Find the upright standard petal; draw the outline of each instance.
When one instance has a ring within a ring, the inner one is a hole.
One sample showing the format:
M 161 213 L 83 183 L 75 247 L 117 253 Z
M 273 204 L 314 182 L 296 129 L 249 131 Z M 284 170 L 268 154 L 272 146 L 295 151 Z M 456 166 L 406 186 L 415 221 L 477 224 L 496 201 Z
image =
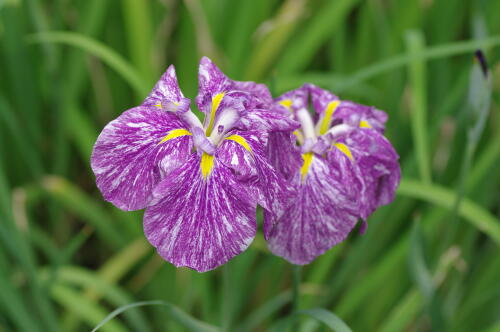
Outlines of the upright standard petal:
M 214 107 L 214 99 L 217 104 L 214 108 L 218 108 L 218 103 L 220 103 L 227 92 L 232 90 L 232 82 L 208 57 L 204 57 L 200 60 L 198 81 L 199 80 L 198 94 L 196 98 L 196 102 L 199 109 L 203 112 L 210 114 L 211 109 Z
M 248 81 L 235 81 L 228 78 L 208 57 L 203 57 L 200 62 L 199 69 L 199 89 L 196 101 L 199 109 L 205 112 L 209 111 L 213 98 L 218 95 L 223 95 L 227 94 L 240 97 L 244 96 L 245 100 L 245 107 L 249 109 L 258 108 L 265 108 L 271 106 L 273 101 L 272 97 L 266 85 Z
M 299 123 L 291 118 L 289 112 L 279 112 L 266 109 L 254 109 L 245 113 L 243 117 L 240 120 L 239 127 L 242 129 L 255 130 L 259 130 L 267 132 L 274 132 L 278 131 L 283 132 L 292 132 L 300 127 Z
M 162 257 L 176 266 L 185 266 L 201 272 L 213 269 L 223 264 L 246 249 L 252 241 L 256 233 L 255 202 L 239 184 L 230 168 L 219 162 L 216 157 L 205 155 L 201 157 L 193 153 L 186 167 L 169 174 L 156 188 L 154 205 L 147 208 L 144 218 L 144 231 L 151 244 L 157 248 L 158 252 Z
M 152 106 L 156 107 L 160 109 L 165 109 L 169 107 L 169 103 L 180 106 L 182 108 L 178 111 L 186 111 L 189 107 L 189 103 L 186 104 L 185 99 L 179 87 L 174 66 L 170 65 L 166 71 L 161 77 L 154 87 L 151 92 L 146 98 L 143 103 L 144 106 Z
M 343 101 L 336 111 L 333 115 L 334 120 L 340 120 L 344 123 L 357 128 L 372 128 L 383 134 L 385 128 L 385 124 L 388 118 L 387 114 L 384 112 L 376 109 L 375 107 L 358 104 L 350 101 Z
M 311 102 L 315 111 L 319 114 L 324 114 L 328 109 L 332 102 L 339 101 L 338 97 L 330 92 L 312 84 L 305 84 L 304 86 L 309 92 L 311 96 Z
M 261 84 L 249 81 L 236 81 L 232 80 L 232 89 L 249 93 L 255 102 L 252 106 L 252 108 L 256 108 L 267 109 L 273 104 L 273 99 L 269 90 L 265 84 Z
M 277 105 L 277 109 L 285 110 L 290 112 L 298 110 L 302 108 L 308 108 L 308 91 L 305 87 L 301 87 L 294 90 L 289 91 L 283 94 L 274 100 Z
M 94 147 L 91 159 L 91 167 L 95 174 L 97 185 L 106 200 L 123 210 L 135 210 L 145 208 L 152 197 L 152 191 L 163 175 L 169 172 L 185 162 L 192 148 L 191 133 L 186 130 L 186 124 L 173 113 L 165 112 L 154 107 L 141 106 L 128 110 L 107 125 L 100 134 Z
M 344 149 L 348 149 L 351 156 L 351 172 L 355 173 L 361 179 L 362 187 L 360 191 L 360 216 L 365 219 L 376 210 L 379 206 L 389 204 L 394 199 L 395 193 L 400 181 L 400 169 L 398 161 L 399 157 L 389 141 L 375 129 L 363 128 L 352 131 L 346 135 L 337 139 L 337 145 L 341 143 Z M 338 155 L 334 155 L 329 151 L 327 159 L 334 160 L 339 160 Z
M 273 253 L 286 259 L 295 264 L 307 264 L 336 244 L 344 240 L 357 222 L 357 202 L 345 194 L 340 176 L 323 158 L 312 153 L 304 154 L 303 164 L 300 172 L 296 173 L 293 179 L 298 194 L 292 204 L 287 208 L 287 212 L 265 233 L 269 248 Z

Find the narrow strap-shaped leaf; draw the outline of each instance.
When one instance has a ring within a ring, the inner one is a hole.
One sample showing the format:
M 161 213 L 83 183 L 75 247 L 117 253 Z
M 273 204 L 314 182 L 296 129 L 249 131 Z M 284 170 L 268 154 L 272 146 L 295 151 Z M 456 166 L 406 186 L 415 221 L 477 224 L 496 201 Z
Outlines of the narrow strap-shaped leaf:
M 135 302 L 118 308 L 113 311 L 92 330 L 92 332 L 95 332 L 105 324 L 112 319 L 125 311 L 136 307 L 152 305 L 158 305 L 166 307 L 171 317 L 181 324 L 189 330 L 195 332 L 215 332 L 219 331 L 219 329 L 206 323 L 200 321 L 192 317 L 177 307 L 167 302 L 158 300 L 159 301 L 147 301 Z
M 96 40 L 74 32 L 67 32 L 56 31 L 52 32 L 45 32 L 33 34 L 28 37 L 31 42 L 46 43 L 61 43 L 80 48 L 85 51 L 97 57 L 112 68 L 126 81 L 127 81 L 139 96 L 146 96 L 148 92 L 146 82 L 137 72 L 135 68 L 120 55 L 110 48 L 102 43 Z
M 314 309 L 301 310 L 280 321 L 272 327 L 270 331 L 275 332 L 285 331 L 293 321 L 299 317 L 299 316 L 304 315 L 316 320 L 324 324 L 334 331 L 337 332 L 352 332 L 349 326 L 341 319 L 333 313 L 323 308 L 312 308 Z
M 454 202 L 456 195 L 453 191 L 438 185 L 431 185 L 412 180 L 403 179 L 398 190 L 398 194 L 419 199 L 450 209 L 453 207 Z M 500 246 L 500 221 L 489 212 L 480 206 L 468 199 L 464 198 L 458 211 L 459 215 L 465 219 L 492 238 Z
M 426 65 L 424 60 L 416 57 L 409 63 L 409 74 L 411 85 L 412 96 L 411 101 L 411 125 L 417 161 L 421 180 L 426 183 L 431 182 L 431 168 L 427 122 L 427 108 Z M 425 48 L 423 34 L 419 31 L 409 31 L 406 36 L 409 54 L 412 55 L 422 52 Z

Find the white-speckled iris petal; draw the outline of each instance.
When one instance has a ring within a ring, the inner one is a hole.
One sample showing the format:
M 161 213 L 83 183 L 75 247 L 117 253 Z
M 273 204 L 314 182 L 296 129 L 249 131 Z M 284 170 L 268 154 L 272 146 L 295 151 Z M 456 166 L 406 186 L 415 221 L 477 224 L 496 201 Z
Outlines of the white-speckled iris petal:
M 212 98 L 217 94 L 232 90 L 232 82 L 208 57 L 203 57 L 200 62 L 199 66 L 198 81 L 198 94 L 196 98 L 196 102 L 199 109 L 207 114 L 210 114 L 212 101 Z
M 276 107 L 285 110 L 292 111 L 296 111 L 302 108 L 308 108 L 308 90 L 303 86 L 285 93 L 275 99 L 275 103 Z
M 240 188 L 231 169 L 222 164 L 215 157 L 213 167 L 209 175 L 204 179 L 200 170 L 200 157 L 193 153 L 185 168 L 179 169 L 167 176 L 158 186 L 155 190 L 155 198 L 152 206 L 147 208 L 144 218 L 144 229 L 146 236 L 152 245 L 156 247 L 159 254 L 166 260 L 179 267 L 184 266 L 203 272 L 213 269 L 223 264 L 246 249 L 252 241 L 256 233 L 255 206 L 254 199 L 250 197 L 245 190 Z
M 226 139 L 217 152 L 217 157 L 223 163 L 232 169 L 237 176 L 241 187 L 251 192 L 259 205 L 275 216 L 282 216 L 291 199 L 295 194 L 293 189 L 282 175 L 276 171 L 274 167 L 267 160 L 265 147 L 262 142 L 264 133 L 257 131 L 247 131 L 233 130 L 227 136 L 236 135 L 242 137 L 247 145 L 247 148 L 232 140 Z
M 160 143 L 163 138 L 172 130 L 186 128 L 185 123 L 177 118 L 175 114 L 162 111 L 154 107 L 141 106 L 128 110 L 107 125 L 100 134 L 94 146 L 91 161 L 91 167 L 95 174 L 97 185 L 106 200 L 124 210 L 135 210 L 145 208 L 151 199 L 152 191 L 163 175 L 184 163 L 192 147 L 191 136 L 182 136 Z
M 269 249 L 275 254 L 282 257 L 295 264 L 307 264 L 336 244 L 344 240 L 357 222 L 357 202 L 345 195 L 342 185 L 336 173 L 322 157 L 315 155 L 309 167 L 307 174 L 303 180 L 300 173 L 296 173 L 293 179 L 298 195 L 291 205 L 287 208 L 286 213 L 274 223 L 273 227 L 268 227 L 265 233 L 268 243 Z
M 342 143 L 349 147 L 353 157 L 352 168 L 352 172 L 356 173 L 361 178 L 362 188 L 360 191 L 360 207 L 361 217 L 366 218 L 380 206 L 388 204 L 394 199 L 395 193 L 400 181 L 400 169 L 398 161 L 399 157 L 389 141 L 375 129 L 358 129 L 338 139 L 338 142 Z M 331 160 L 339 159 L 335 156 L 330 154 L 327 156 Z
M 296 138 L 292 133 L 286 132 L 275 132 L 269 134 L 267 146 L 267 156 L 269 161 L 280 174 L 287 180 L 291 179 L 300 168 L 302 164 L 302 159 L 300 149 L 296 144 Z
M 239 127 L 243 129 L 255 130 L 259 130 L 267 132 L 291 132 L 299 128 L 300 124 L 291 118 L 289 113 L 285 113 L 264 109 L 253 109 L 245 114 L 245 116 L 241 118 Z
M 161 77 L 152 90 L 148 97 L 144 100 L 143 105 L 148 106 L 154 106 L 159 105 L 160 107 L 163 102 L 167 101 L 175 103 L 179 103 L 184 97 L 179 87 L 174 66 L 170 65 L 166 71 Z
M 334 120 L 341 120 L 342 122 L 357 128 L 361 126 L 361 122 L 363 121 L 365 126 L 367 125 L 383 134 L 385 128 L 385 124 L 388 118 L 387 114 L 384 112 L 376 109 L 375 107 L 363 105 L 349 101 L 343 101 L 333 115 Z
M 315 85 L 311 84 L 305 84 L 305 86 L 308 90 L 311 97 L 311 102 L 315 111 L 319 114 L 323 114 L 329 105 L 332 101 L 339 100 L 339 98 L 327 90 L 325 90 Z
M 254 106 L 257 108 L 266 108 L 273 104 L 273 99 L 269 90 L 265 84 L 261 84 L 249 81 L 232 81 L 232 89 L 249 93 L 255 101 Z

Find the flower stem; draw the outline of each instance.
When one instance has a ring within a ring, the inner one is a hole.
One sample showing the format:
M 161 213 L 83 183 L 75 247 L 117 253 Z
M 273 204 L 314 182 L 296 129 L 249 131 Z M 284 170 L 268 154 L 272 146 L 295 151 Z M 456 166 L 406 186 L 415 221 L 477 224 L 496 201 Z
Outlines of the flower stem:
M 291 315 L 294 315 L 299 309 L 300 290 L 301 276 L 301 265 L 292 265 L 292 294 L 291 311 Z M 298 327 L 299 322 L 297 319 L 293 319 L 290 328 L 292 328 L 288 331 L 294 331 L 298 330 L 299 326 Z
M 222 268 L 223 276 L 222 274 L 223 283 L 222 288 L 223 286 L 222 295 L 223 293 L 222 304 L 222 332 L 229 332 L 231 325 L 231 308 L 232 304 L 231 297 L 231 283 L 230 276 L 229 263 L 226 263 Z
M 301 266 L 299 265 L 293 265 L 292 268 L 292 313 L 294 313 L 299 310 L 300 287 L 301 279 Z

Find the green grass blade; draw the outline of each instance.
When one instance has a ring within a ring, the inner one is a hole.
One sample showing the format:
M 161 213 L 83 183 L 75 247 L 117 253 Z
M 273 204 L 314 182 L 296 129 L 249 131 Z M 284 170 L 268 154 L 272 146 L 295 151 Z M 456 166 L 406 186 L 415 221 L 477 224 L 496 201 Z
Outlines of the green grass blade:
M 3 273 L 7 271 L 5 266 L 0 266 L 0 308 L 2 308 L 0 312 L 4 312 L 8 313 L 8 316 L 17 327 L 19 331 L 32 331 L 34 332 L 41 331 L 40 326 L 35 317 L 31 314 L 22 297 L 22 292 L 18 291 L 19 288 L 14 287 L 8 277 Z
M 471 53 L 480 48 L 498 47 L 500 44 L 500 36 L 496 35 L 482 40 L 469 40 L 444 44 L 436 46 L 429 47 L 417 53 L 411 54 L 403 54 L 395 56 L 359 70 L 350 75 L 349 79 L 340 84 L 334 80 L 332 83 L 333 87 L 340 89 L 347 89 L 369 79 L 405 66 L 414 61 L 419 60 L 423 60 L 427 61 L 436 59 L 440 59 L 462 54 Z
M 2 74 L 2 78 L 10 83 L 5 87 L 9 89 L 15 101 L 15 105 L 22 116 L 27 129 L 29 130 L 38 143 L 41 136 L 41 129 L 39 125 L 41 119 L 39 91 L 36 86 L 36 74 L 32 60 L 33 56 L 23 42 L 23 36 L 27 29 L 24 25 L 21 3 L 15 1 L 7 1 L 4 5 L 0 7 L 0 18 L 2 23 L 3 29 L 0 40 L 0 44 L 2 48 L 2 59 L 5 63 L 6 74 Z
M 346 24 L 346 18 L 351 10 L 360 0 L 338 0 L 336 1 L 328 1 L 322 7 L 318 8 L 313 20 L 304 25 L 304 29 L 300 32 L 298 36 L 291 39 L 291 43 L 284 54 L 278 66 L 278 72 L 288 73 L 303 70 L 311 61 L 311 60 L 323 43 L 332 35 L 344 24 Z
M 93 288 L 106 300 L 113 305 L 120 306 L 132 302 L 132 297 L 128 294 L 120 287 L 103 279 L 97 274 L 80 267 L 64 266 L 59 269 L 57 275 L 57 284 L 67 284 L 73 286 L 85 288 Z M 131 311 L 126 314 L 126 317 L 130 325 L 134 330 L 147 332 L 151 330 L 146 320 L 140 311 Z
M 121 232 L 117 232 L 117 226 L 113 226 L 113 218 L 99 205 L 90 197 L 79 188 L 63 178 L 53 176 L 44 178 L 42 185 L 44 189 L 50 195 L 70 210 L 76 213 L 86 222 L 95 227 L 97 232 L 111 245 L 115 247 L 119 247 L 127 242 Z
M 450 209 L 453 208 L 454 201 L 456 197 L 456 193 L 439 185 L 431 185 L 412 180 L 403 179 L 397 193 L 401 195 L 419 199 L 426 201 L 430 203 Z M 464 198 L 459 210 L 459 215 L 468 221 L 473 225 L 486 234 L 500 246 L 500 221 L 489 212 L 469 199 Z
M 420 309 L 423 301 L 421 294 L 413 289 L 407 293 L 395 307 L 393 311 L 389 315 L 387 319 L 379 330 L 379 331 L 384 332 L 395 332 L 404 331 L 408 324 L 413 320 Z
M 237 330 L 241 332 L 253 331 L 264 321 L 273 315 L 277 313 L 277 311 L 283 308 L 287 304 L 291 302 L 291 291 L 287 291 L 280 294 L 263 304 L 258 307 L 255 311 L 248 314 L 243 322 L 239 326 Z
M 421 178 L 424 183 L 431 183 L 430 155 L 428 147 L 429 143 L 428 137 L 427 118 L 427 103 L 426 80 L 426 71 L 425 62 L 421 59 L 416 58 L 410 63 L 409 74 L 410 78 L 412 95 L 411 122 L 415 150 Z M 407 38 L 408 51 L 410 55 L 419 54 L 425 49 L 424 39 L 422 33 L 418 31 L 412 31 L 407 33 L 406 40 Z
M 71 288 L 63 285 L 56 284 L 52 288 L 52 295 L 55 300 L 56 301 L 69 311 L 74 313 L 83 319 L 89 327 L 97 324 L 106 317 L 106 309 L 94 302 L 90 301 Z M 127 332 L 126 327 L 121 322 L 113 321 L 106 325 L 103 329 L 103 331 L 112 332 Z
M 136 307 L 156 305 L 165 307 L 168 311 L 169 315 L 190 331 L 197 332 L 215 332 L 219 331 L 217 328 L 195 319 L 184 312 L 177 307 L 169 303 L 162 301 L 143 301 L 133 303 L 120 307 L 116 309 L 112 312 L 95 327 L 91 332 L 95 332 L 106 324 L 111 320 L 123 312 Z
M 138 97 L 145 97 L 150 89 L 143 77 L 140 76 L 134 67 L 130 64 L 120 55 L 104 44 L 98 41 L 81 34 L 73 32 L 55 31 L 57 32 L 44 32 L 30 35 L 28 41 L 35 43 L 60 43 L 79 48 L 98 58 L 116 71 L 134 90 Z
M 150 1 L 125 0 L 122 7 L 124 19 L 129 52 L 133 63 L 147 83 L 154 83 L 155 76 L 152 65 L 152 59 L 151 52 L 153 48 L 152 45 L 152 38 L 153 32 L 151 16 Z
M 265 36 L 260 40 L 250 58 L 245 77 L 249 80 L 260 80 L 264 74 L 271 69 L 271 67 L 281 53 L 287 42 L 291 37 L 297 26 L 299 21 L 304 14 L 304 10 L 306 1 L 302 0 L 286 0 L 282 5 L 272 23 L 273 29 Z
M 306 316 L 318 321 L 322 323 L 327 326 L 334 331 L 339 332 L 353 332 L 348 325 L 341 319 L 333 313 L 325 309 L 321 308 L 312 308 L 314 309 L 301 310 L 292 315 L 276 324 L 270 331 L 275 332 L 281 331 L 285 331 L 287 326 L 296 319 L 300 316 Z

